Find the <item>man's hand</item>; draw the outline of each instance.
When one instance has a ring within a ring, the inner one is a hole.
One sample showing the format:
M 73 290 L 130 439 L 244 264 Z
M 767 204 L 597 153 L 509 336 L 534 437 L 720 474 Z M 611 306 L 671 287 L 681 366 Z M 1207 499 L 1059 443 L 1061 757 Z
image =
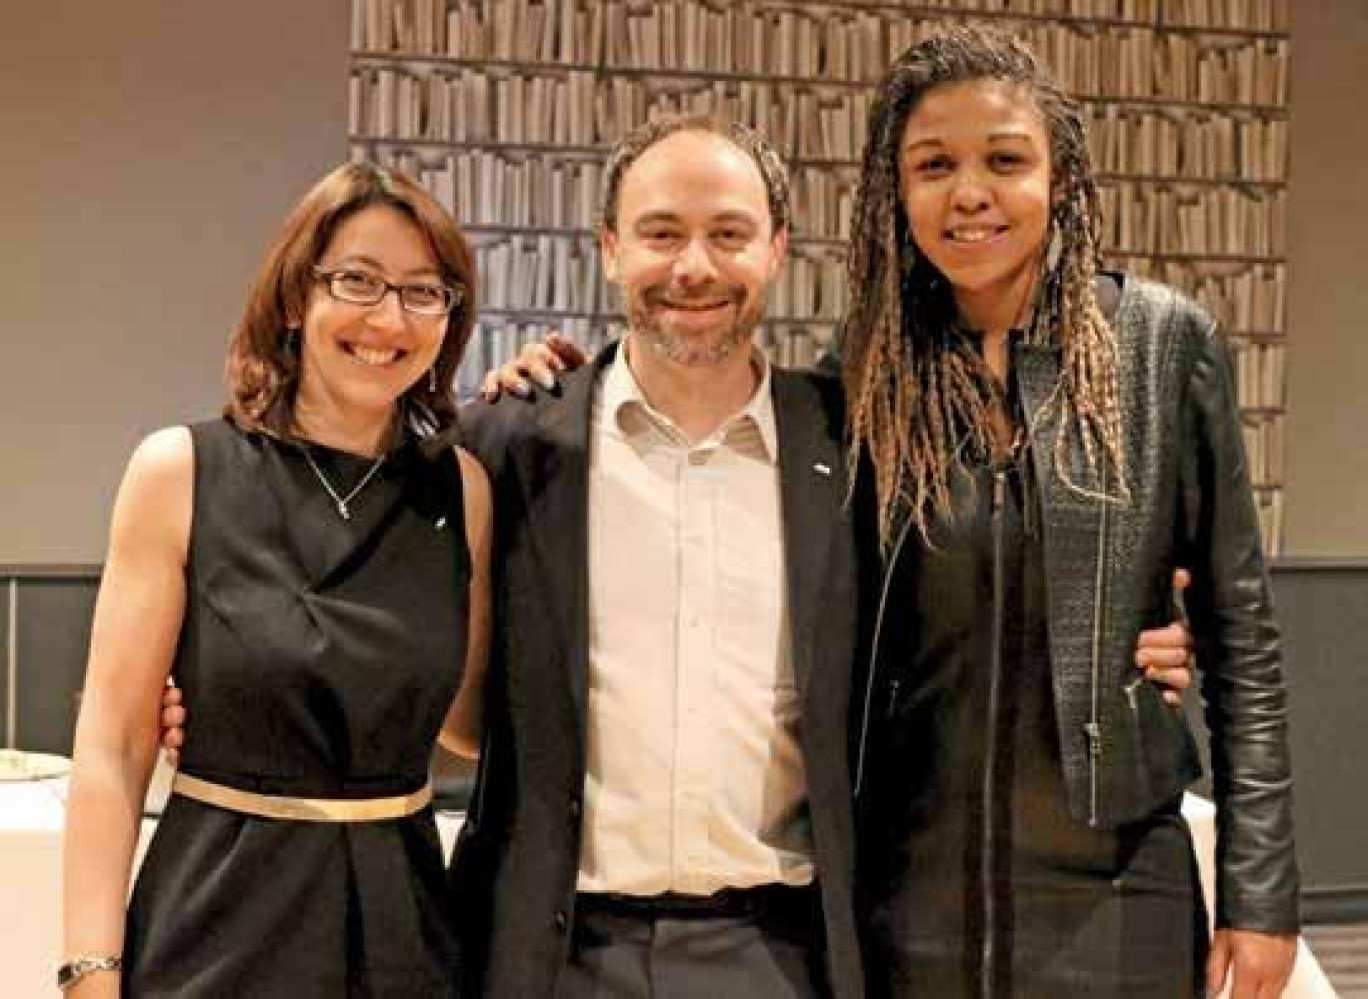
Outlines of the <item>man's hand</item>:
M 188 714 L 182 703 L 182 691 L 169 680 L 163 691 L 161 702 L 161 744 L 164 758 L 169 766 L 178 767 L 180 750 L 184 743 L 184 728 Z
M 1249 930 L 1221 929 L 1215 932 L 1206 968 L 1207 995 L 1217 997 L 1227 984 L 1227 975 L 1233 976 L 1231 999 L 1279 999 L 1292 973 L 1297 951 L 1297 938 L 1296 934 L 1270 933 Z
M 1182 602 L 1182 592 L 1190 583 L 1190 574 L 1183 568 L 1174 571 L 1173 582 L 1175 621 L 1162 628 L 1146 630 L 1140 634 L 1135 652 L 1135 663 L 1146 679 L 1158 685 L 1166 702 L 1172 705 L 1181 705 L 1183 693 L 1192 683 L 1195 660 L 1192 653 L 1193 641 Z
M 515 359 L 486 374 L 482 383 L 481 396 L 487 402 L 494 402 L 503 390 L 522 398 L 530 398 L 533 382 L 544 390 L 551 391 L 556 387 L 558 374 L 578 368 L 589 360 L 588 354 L 577 344 L 559 333 L 552 332 L 543 342 L 526 344 Z

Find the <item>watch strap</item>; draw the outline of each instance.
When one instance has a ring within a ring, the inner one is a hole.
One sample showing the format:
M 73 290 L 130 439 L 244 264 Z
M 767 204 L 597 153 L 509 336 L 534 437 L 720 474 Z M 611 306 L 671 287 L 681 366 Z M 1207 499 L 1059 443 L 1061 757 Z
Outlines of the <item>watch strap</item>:
M 117 955 L 105 955 L 103 956 L 79 956 L 65 962 L 57 970 L 57 987 L 65 992 L 89 975 L 97 972 L 117 970 L 122 966 L 122 958 Z

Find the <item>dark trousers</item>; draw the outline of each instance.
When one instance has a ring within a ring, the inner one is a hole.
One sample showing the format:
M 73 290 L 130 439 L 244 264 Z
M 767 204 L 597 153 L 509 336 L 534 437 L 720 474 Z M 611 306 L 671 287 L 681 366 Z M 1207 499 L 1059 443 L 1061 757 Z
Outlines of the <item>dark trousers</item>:
M 639 898 L 610 895 L 581 895 L 577 900 L 569 963 L 561 975 L 557 996 L 561 999 L 817 999 L 830 995 L 825 976 L 820 911 L 815 889 L 768 886 L 744 890 L 729 890 L 707 898 L 667 896 Z

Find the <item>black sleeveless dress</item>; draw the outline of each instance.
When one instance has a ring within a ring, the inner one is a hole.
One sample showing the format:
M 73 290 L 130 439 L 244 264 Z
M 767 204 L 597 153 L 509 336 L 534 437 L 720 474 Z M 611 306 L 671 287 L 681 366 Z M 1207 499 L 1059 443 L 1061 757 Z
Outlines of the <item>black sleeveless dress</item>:
M 427 778 L 431 751 L 464 666 L 469 558 L 465 540 L 459 465 L 450 449 L 429 460 L 412 440 L 398 446 L 350 503 L 350 519 L 343 519 L 298 445 L 243 432 L 226 420 L 191 426 L 195 458 L 193 515 L 187 573 L 187 599 L 174 672 L 190 710 L 181 770 L 204 779 L 260 793 L 310 797 L 377 797 L 417 791 Z M 404 819 L 347 824 L 281 821 L 248 816 L 172 795 L 133 890 L 126 924 L 124 995 L 131 997 L 433 997 L 455 995 L 457 957 L 437 829 L 430 807 Z M 311 444 L 308 452 L 339 494 L 346 495 L 373 464 L 369 459 Z

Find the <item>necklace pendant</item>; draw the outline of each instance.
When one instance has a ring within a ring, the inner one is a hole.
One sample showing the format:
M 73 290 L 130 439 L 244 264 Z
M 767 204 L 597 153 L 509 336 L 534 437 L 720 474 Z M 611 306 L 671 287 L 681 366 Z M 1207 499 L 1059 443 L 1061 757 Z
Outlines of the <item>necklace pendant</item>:
M 302 447 L 302 452 L 309 467 L 330 498 L 334 501 L 339 516 L 344 520 L 350 520 L 349 502 L 358 495 L 377 473 L 386 458 L 383 454 L 377 458 L 360 480 L 346 495 L 340 495 L 318 466 L 307 447 Z

